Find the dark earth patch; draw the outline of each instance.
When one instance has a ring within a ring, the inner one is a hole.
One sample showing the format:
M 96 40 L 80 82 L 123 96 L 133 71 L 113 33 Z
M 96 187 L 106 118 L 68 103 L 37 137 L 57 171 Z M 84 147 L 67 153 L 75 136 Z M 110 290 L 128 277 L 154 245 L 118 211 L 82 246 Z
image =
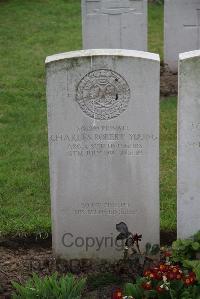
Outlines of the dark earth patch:
M 115 286 L 119 286 L 120 281 L 125 280 L 129 277 L 135 276 L 119 262 L 111 265 L 105 261 L 101 262 L 101 264 L 91 265 L 91 262 L 87 260 L 82 260 L 81 264 L 75 260 L 71 263 L 61 262 L 62 261 L 56 262 L 53 256 L 51 248 L 51 238 L 44 240 L 34 240 L 34 238 L 21 239 L 17 238 L 8 240 L 9 239 L 0 240 L 0 299 L 6 299 L 11 298 L 12 286 L 10 281 L 16 281 L 22 283 L 28 279 L 33 272 L 37 273 L 41 276 L 50 275 L 56 271 L 60 274 L 71 272 L 77 275 L 85 275 L 93 277 L 96 275 L 104 275 L 104 280 L 102 283 L 102 277 L 99 282 L 100 286 L 95 291 L 98 281 L 95 282 L 89 279 L 88 292 L 83 298 L 93 298 L 97 299 L 110 298 L 110 294 Z M 176 239 L 176 232 L 161 232 L 161 245 L 168 245 Z M 111 272 L 110 276 L 105 279 L 105 273 Z M 110 284 L 104 286 L 106 282 Z M 117 282 L 117 277 L 120 278 Z
M 177 73 L 172 73 L 167 66 L 165 66 L 161 65 L 161 70 L 160 75 L 161 73 L 160 82 L 160 93 L 162 97 L 175 96 L 177 96 L 178 92 L 178 77 Z

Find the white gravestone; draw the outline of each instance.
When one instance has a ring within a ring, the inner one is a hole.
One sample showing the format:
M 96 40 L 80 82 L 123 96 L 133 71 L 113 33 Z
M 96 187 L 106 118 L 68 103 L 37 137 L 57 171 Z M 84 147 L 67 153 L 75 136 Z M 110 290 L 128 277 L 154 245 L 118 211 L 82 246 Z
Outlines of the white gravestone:
M 82 24 L 83 48 L 86 49 L 106 48 L 123 49 L 129 49 L 147 51 L 147 0 L 82 0 Z
M 200 0 L 165 0 L 165 40 L 164 44 L 165 52 L 165 62 L 169 67 L 173 71 L 177 71 L 178 67 L 178 63 L 179 53 L 200 49 Z
M 196 233 L 200 228 L 200 148 L 200 73 L 200 51 L 196 50 L 191 52 L 180 54 L 179 77 L 180 75 L 179 84 L 179 101 L 178 124 L 178 192 L 178 238 L 186 238 Z
M 143 234 L 143 247 L 146 242 L 159 243 L 159 56 L 155 54 L 126 50 L 113 50 L 84 50 L 51 56 L 46 58 L 48 113 L 49 148 L 51 187 L 53 230 L 53 246 L 56 256 L 67 259 L 78 258 L 101 258 L 114 259 L 122 256 L 123 248 L 121 242 L 116 242 L 117 234 L 116 225 L 123 221 L 127 224 L 130 231 Z

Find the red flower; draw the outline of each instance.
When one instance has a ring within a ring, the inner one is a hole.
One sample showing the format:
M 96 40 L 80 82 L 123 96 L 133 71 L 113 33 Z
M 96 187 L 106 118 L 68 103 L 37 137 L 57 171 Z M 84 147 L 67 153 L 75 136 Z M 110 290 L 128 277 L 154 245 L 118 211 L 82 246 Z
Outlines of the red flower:
M 173 254 L 169 251 L 165 251 L 164 254 L 165 257 L 171 257 L 172 255 Z
M 142 287 L 146 290 L 151 290 L 152 288 L 151 282 L 147 282 L 143 284 Z
M 188 286 L 192 284 L 189 276 L 188 276 L 184 278 L 184 283 L 187 287 Z
M 158 271 L 156 274 L 156 279 L 158 280 L 162 279 L 163 276 L 161 271 Z
M 122 290 L 120 289 L 115 289 L 115 290 L 112 295 L 112 299 L 122 299 L 123 297 Z
M 194 284 L 196 280 L 196 274 L 194 272 L 190 272 L 189 275 L 189 277 L 191 284 Z
M 191 277 L 195 279 L 196 281 L 196 274 L 194 272 L 190 272 L 189 275 Z
M 170 273 L 167 273 L 167 278 L 170 280 L 174 280 L 176 278 L 176 274 L 172 272 L 168 272 Z
M 192 277 L 190 277 L 190 280 L 191 284 L 195 283 L 195 279 Z
M 154 273 L 150 273 L 149 278 L 154 279 L 156 279 L 156 274 Z
M 176 273 L 180 271 L 179 270 L 177 267 L 173 267 L 172 271 L 174 272 L 172 273 Z
M 179 274 L 176 275 L 176 279 L 179 280 L 183 277 L 182 276 L 180 272 Z
M 162 272 L 166 270 L 167 270 L 167 268 L 165 264 L 160 264 L 160 266 L 159 267 Z
M 149 277 L 151 273 L 151 271 L 145 271 L 144 274 L 145 277 Z

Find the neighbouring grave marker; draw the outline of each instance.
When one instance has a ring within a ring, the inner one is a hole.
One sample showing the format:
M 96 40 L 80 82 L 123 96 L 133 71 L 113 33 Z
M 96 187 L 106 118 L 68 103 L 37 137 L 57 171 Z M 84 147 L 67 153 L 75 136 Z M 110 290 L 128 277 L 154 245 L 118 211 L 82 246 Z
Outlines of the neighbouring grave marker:
M 199 86 L 200 78 L 200 50 L 180 54 L 179 77 L 179 101 L 178 124 L 178 238 L 186 238 L 196 233 L 200 228 L 200 183 L 199 179 L 200 173 L 200 90 Z
M 179 53 L 195 50 L 200 48 L 200 0 L 165 0 L 165 59 L 165 63 L 169 65 L 169 68 L 173 71 L 177 71 L 178 67 L 178 59 Z
M 116 241 L 117 231 L 115 226 L 121 222 L 125 222 L 131 232 L 143 233 L 143 247 L 146 242 L 159 243 L 159 66 L 159 56 L 155 54 L 126 50 L 84 50 L 51 56 L 46 58 L 48 113 L 49 149 L 52 207 L 53 231 L 53 246 L 56 256 L 67 259 L 78 258 L 101 258 L 114 259 L 122 256 L 123 245 Z
M 129 49 L 147 51 L 147 0 L 82 0 L 82 24 L 83 48 L 86 49 L 106 48 L 125 49 Z

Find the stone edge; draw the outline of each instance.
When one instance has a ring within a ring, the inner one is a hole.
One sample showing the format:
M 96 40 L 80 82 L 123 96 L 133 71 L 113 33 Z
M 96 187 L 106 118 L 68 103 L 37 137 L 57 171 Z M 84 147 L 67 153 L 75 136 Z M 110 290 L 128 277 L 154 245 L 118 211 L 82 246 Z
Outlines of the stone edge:
M 90 49 L 88 50 L 83 50 L 67 52 L 53 55 L 49 56 L 46 57 L 45 63 L 46 65 L 52 62 L 66 60 L 64 59 L 78 58 L 82 57 L 103 56 L 112 56 L 130 57 L 139 58 L 156 61 L 160 62 L 160 59 L 159 54 L 152 53 L 148 52 L 132 50 L 114 49 Z
M 182 60 L 194 58 L 200 56 L 200 50 L 193 50 L 195 51 L 191 51 L 182 53 L 179 54 L 179 60 L 182 61 Z

